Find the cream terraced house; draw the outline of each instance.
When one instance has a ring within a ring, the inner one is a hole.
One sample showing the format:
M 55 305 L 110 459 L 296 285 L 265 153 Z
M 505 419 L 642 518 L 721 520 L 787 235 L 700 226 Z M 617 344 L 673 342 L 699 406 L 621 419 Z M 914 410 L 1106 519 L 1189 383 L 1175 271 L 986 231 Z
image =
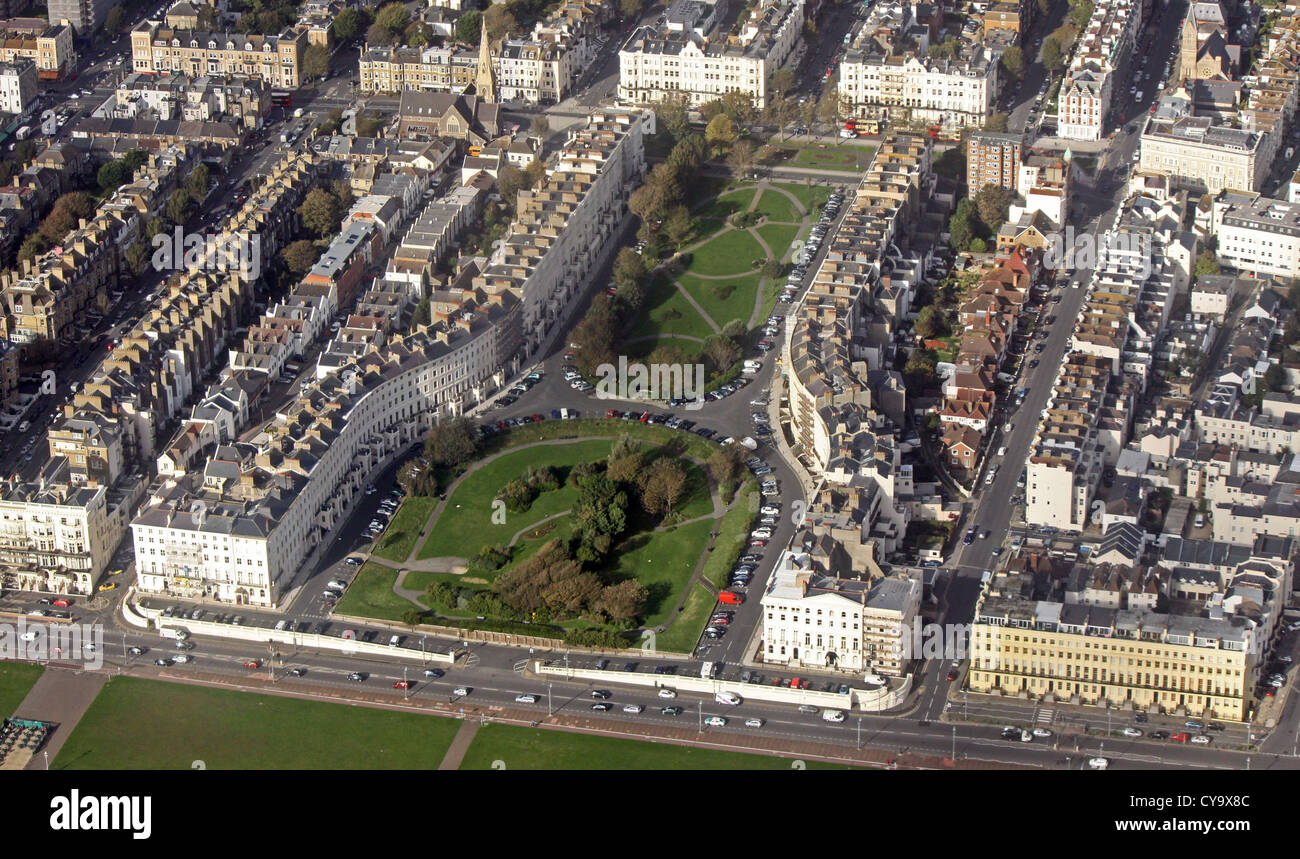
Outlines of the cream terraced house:
M 137 586 L 142 592 L 214 599 L 240 605 L 275 606 L 297 570 L 345 518 L 373 475 L 422 440 L 436 421 L 459 414 L 477 387 L 496 377 L 517 349 L 519 301 L 507 291 L 478 298 L 423 332 L 398 339 L 315 384 L 249 443 L 222 444 L 200 469 L 161 480 L 132 524 L 137 570 Z
M 738 23 L 735 33 L 721 32 L 721 13 L 715 4 L 698 0 L 679 0 L 668 8 L 660 25 L 639 27 L 619 51 L 620 72 L 617 96 L 621 102 L 636 105 L 656 103 L 672 96 L 687 95 L 692 105 L 700 105 L 733 91 L 750 94 L 756 108 L 766 108 L 768 79 L 775 70 L 785 66 L 801 34 L 805 16 L 804 0 L 765 0 L 750 12 L 749 17 Z
M 1169 175 L 1171 187 L 1195 192 L 1216 194 L 1226 189 L 1245 191 L 1259 191 L 1269 168 L 1268 160 L 1261 157 L 1262 134 L 1214 124 L 1211 118 L 1190 116 L 1190 104 L 1185 100 L 1170 97 L 1162 100 L 1155 115 L 1148 118 L 1140 140 L 1139 172 Z
M 921 586 L 915 579 L 885 579 L 863 580 L 838 578 L 817 573 L 808 554 L 789 550 L 782 555 L 769 586 L 761 600 L 763 619 L 761 651 L 763 662 L 793 668 L 828 669 L 859 673 L 865 671 L 894 676 L 905 674 L 911 662 L 909 637 L 920 606 Z
M 0 483 L 0 586 L 9 589 L 55 593 L 92 595 L 97 579 L 103 574 L 126 530 L 129 511 L 128 495 L 100 485 L 79 485 L 71 480 L 66 459 L 58 458 L 47 465 L 37 483 L 13 479 Z
M 838 88 L 842 112 L 859 118 L 899 121 L 922 120 L 952 128 L 982 125 L 992 110 L 997 91 L 997 64 L 982 47 L 976 47 L 972 54 L 960 60 L 929 59 L 918 55 L 890 56 L 855 48 L 847 52 L 841 66 Z
M 971 631 L 971 664 L 967 680 L 969 691 L 1055 702 L 1100 706 L 1241 721 L 1248 717 L 1257 662 L 1255 621 L 1240 616 L 1200 617 L 1026 599 L 986 592 L 978 603 Z
M 288 29 L 277 37 L 252 34 L 204 32 L 173 29 L 158 22 L 145 20 L 131 32 L 133 71 L 160 74 L 184 74 L 195 78 L 223 74 L 261 78 L 274 87 L 295 90 L 301 83 L 302 58 L 308 44 L 308 31 Z

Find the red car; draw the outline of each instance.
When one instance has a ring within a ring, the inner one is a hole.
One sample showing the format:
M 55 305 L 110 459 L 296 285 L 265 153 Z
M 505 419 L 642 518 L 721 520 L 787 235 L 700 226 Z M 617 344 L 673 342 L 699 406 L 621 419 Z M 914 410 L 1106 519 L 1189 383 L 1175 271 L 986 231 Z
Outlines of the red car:
M 401 689 L 405 690 L 410 688 L 411 685 L 409 681 L 402 680 L 393 683 L 393 688 Z
M 260 667 L 260 662 L 256 660 L 248 660 L 243 663 L 244 667 L 252 669 L 256 669 Z
M 1177 742 L 1189 742 L 1189 735 L 1185 732 L 1179 732 L 1171 735 L 1171 740 Z

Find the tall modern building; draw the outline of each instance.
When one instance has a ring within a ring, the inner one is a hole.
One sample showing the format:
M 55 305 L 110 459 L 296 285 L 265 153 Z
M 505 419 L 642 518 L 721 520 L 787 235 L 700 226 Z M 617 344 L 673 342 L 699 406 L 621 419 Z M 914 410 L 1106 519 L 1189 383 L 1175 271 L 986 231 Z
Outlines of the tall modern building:
M 101 26 L 111 8 L 118 4 L 113 0 L 48 0 L 48 16 L 51 24 L 68 23 L 75 29 L 78 37 L 88 37 Z

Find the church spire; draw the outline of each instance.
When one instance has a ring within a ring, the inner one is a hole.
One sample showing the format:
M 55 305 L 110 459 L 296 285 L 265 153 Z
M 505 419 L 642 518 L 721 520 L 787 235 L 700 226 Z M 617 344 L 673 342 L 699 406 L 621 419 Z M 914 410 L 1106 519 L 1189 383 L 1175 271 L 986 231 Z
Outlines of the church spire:
M 485 15 L 482 20 L 481 37 L 476 82 L 476 94 L 481 100 L 493 103 L 497 102 L 496 79 L 491 57 Z

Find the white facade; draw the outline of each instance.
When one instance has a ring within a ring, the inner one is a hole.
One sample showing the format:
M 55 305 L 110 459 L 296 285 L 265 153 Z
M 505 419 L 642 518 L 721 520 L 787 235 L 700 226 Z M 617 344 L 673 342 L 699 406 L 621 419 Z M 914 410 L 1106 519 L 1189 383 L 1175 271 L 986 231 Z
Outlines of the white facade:
M 997 91 L 997 63 L 978 47 L 974 55 L 959 62 L 927 59 L 917 55 L 902 57 L 883 57 L 850 50 L 841 66 L 838 89 L 842 111 L 856 117 L 874 119 L 898 117 L 900 113 L 907 113 L 910 119 L 918 119 L 951 127 L 963 127 L 982 124 L 991 112 Z
M 31 60 L 19 59 L 12 63 L 0 64 L 0 113 L 22 114 L 37 96 L 37 77 L 36 66 Z
M 873 582 L 837 579 L 817 574 L 805 552 L 786 551 L 773 574 L 773 581 L 762 598 L 763 623 L 761 651 L 764 663 L 824 670 L 832 669 L 897 676 L 906 673 L 913 621 L 919 609 L 921 586 L 913 579 L 886 579 Z
M 802 33 L 805 13 L 803 0 L 766 0 L 752 10 L 746 25 L 733 37 L 719 31 L 710 5 L 689 0 L 675 4 L 668 12 L 669 22 L 662 28 L 644 27 L 637 30 L 620 50 L 619 100 L 631 104 L 652 104 L 673 96 L 688 95 L 693 105 L 701 105 L 734 90 L 752 95 L 754 106 L 762 110 L 767 104 L 767 81 L 772 72 L 784 65 Z

